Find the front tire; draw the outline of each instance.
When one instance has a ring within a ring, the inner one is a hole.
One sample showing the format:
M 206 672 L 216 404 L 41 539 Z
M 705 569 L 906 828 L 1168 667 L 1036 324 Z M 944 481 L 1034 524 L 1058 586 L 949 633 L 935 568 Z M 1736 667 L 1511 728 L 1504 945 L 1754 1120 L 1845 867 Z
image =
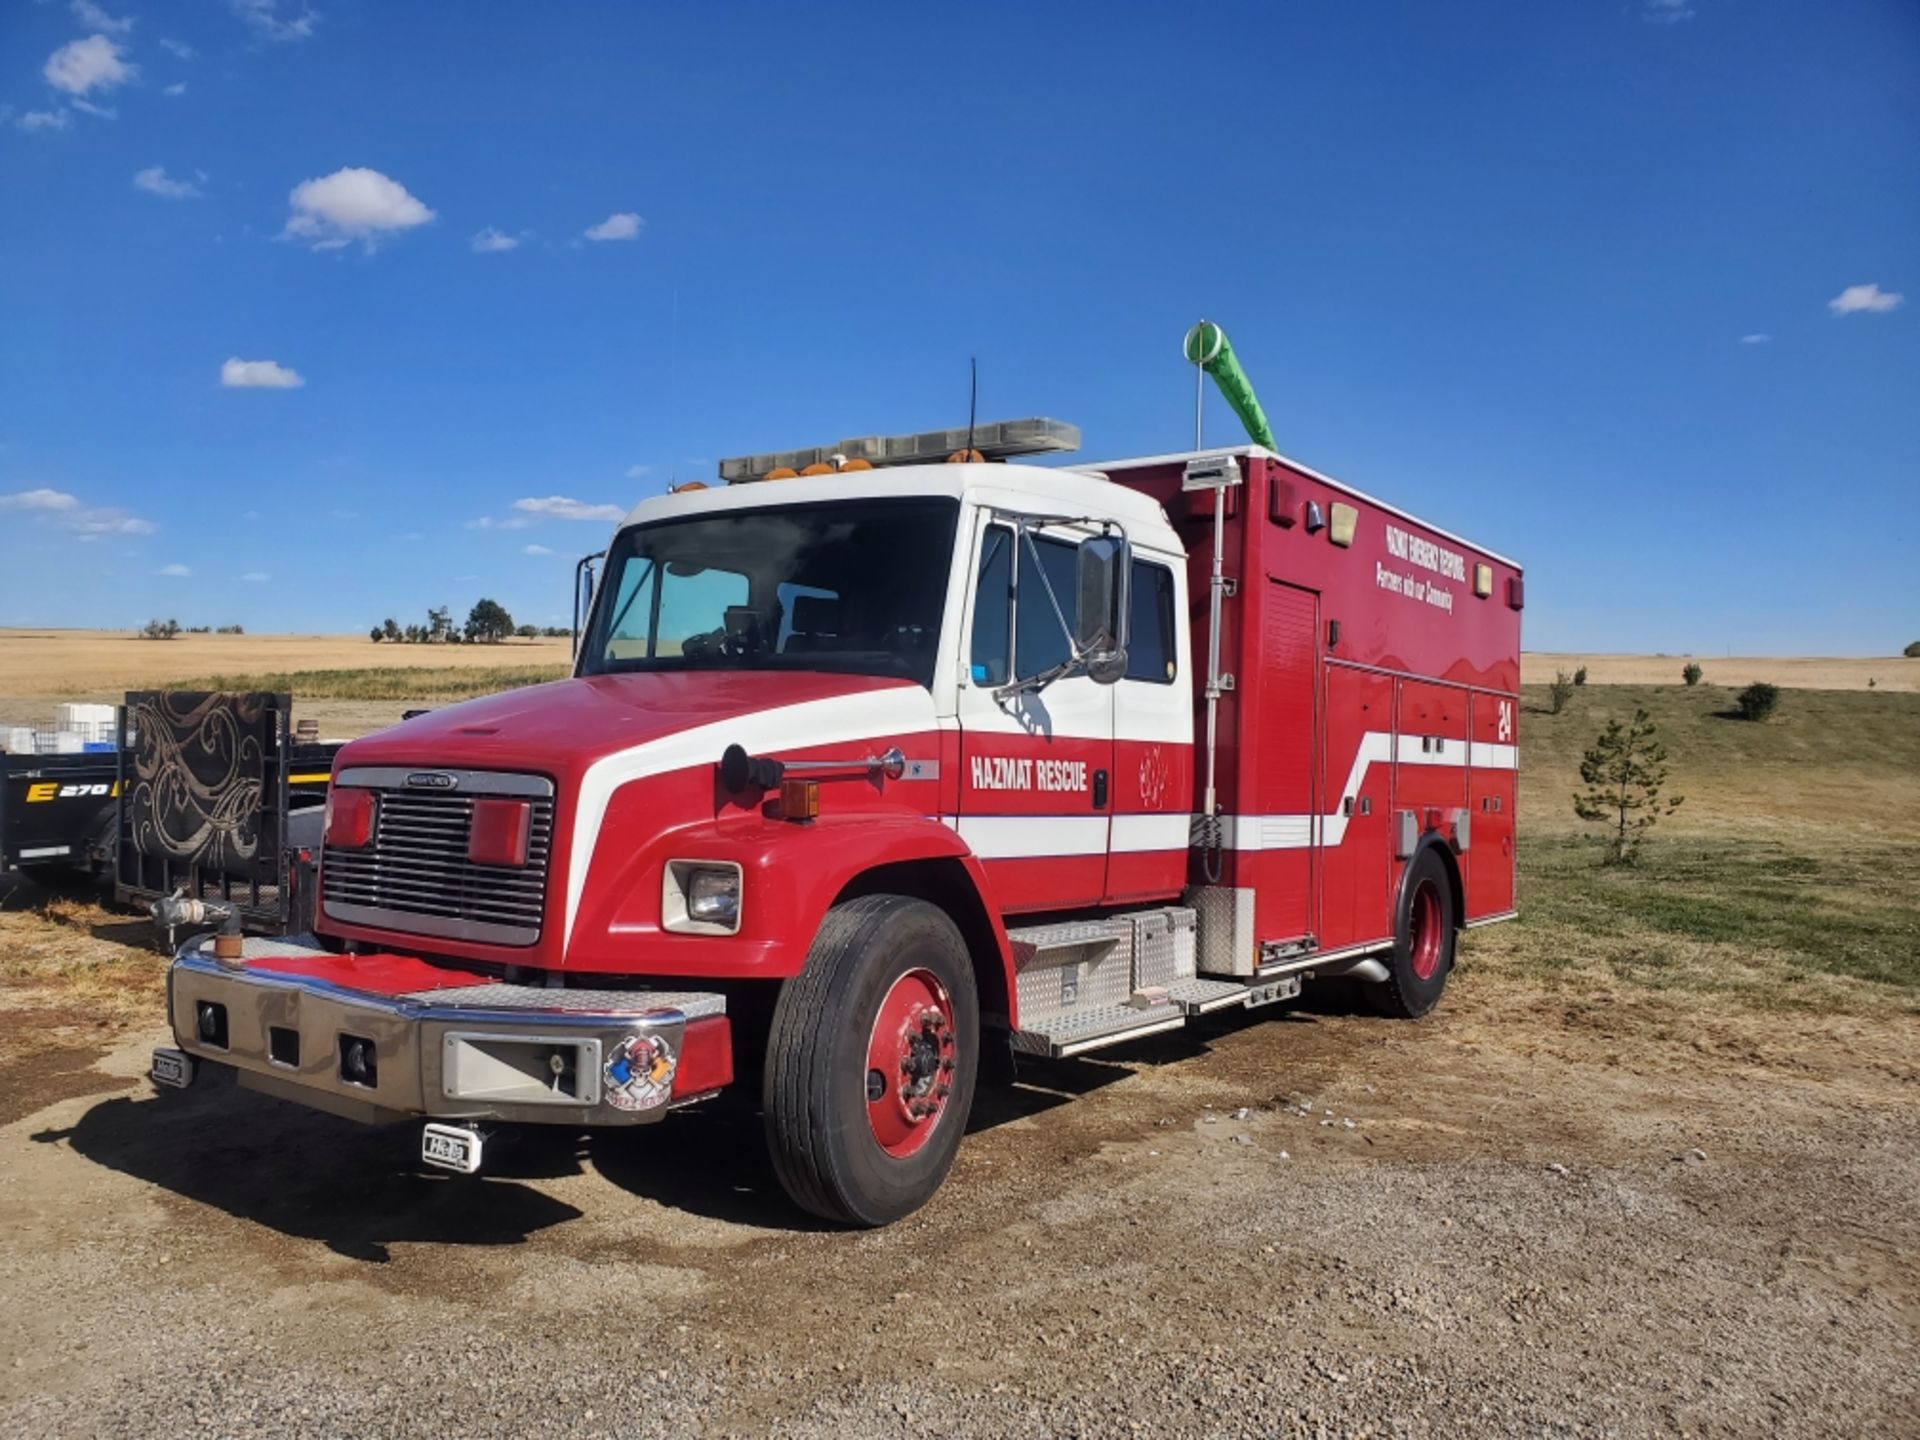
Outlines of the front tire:
M 833 907 L 817 934 L 802 973 L 782 985 L 769 1036 L 763 1093 L 767 1139 L 774 1169 L 789 1197 L 810 1213 L 838 1223 L 875 1228 L 911 1214 L 933 1196 L 951 1167 L 965 1129 L 979 1064 L 978 1007 L 970 959 L 960 932 L 946 913 L 928 902 L 901 896 L 871 894 Z
M 1389 975 L 1385 981 L 1366 987 L 1369 1004 L 1379 1014 L 1395 1018 L 1417 1018 L 1428 1013 L 1440 999 L 1453 964 L 1458 924 L 1450 879 L 1444 861 L 1433 846 L 1419 850 L 1404 875 L 1397 912 L 1394 948 L 1388 961 Z

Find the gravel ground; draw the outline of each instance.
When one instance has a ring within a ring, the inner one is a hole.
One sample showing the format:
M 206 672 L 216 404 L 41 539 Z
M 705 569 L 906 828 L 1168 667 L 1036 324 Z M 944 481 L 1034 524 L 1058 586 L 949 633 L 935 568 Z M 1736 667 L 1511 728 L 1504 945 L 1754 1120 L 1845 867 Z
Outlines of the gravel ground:
M 1574 1006 L 1467 965 L 1432 1019 L 1413 1026 L 1344 1015 L 1262 1012 L 1024 1074 L 1020 1085 L 986 1092 L 953 1178 L 928 1210 L 884 1232 L 851 1235 L 804 1226 L 779 1198 L 748 1112 L 685 1113 L 643 1134 L 594 1137 L 524 1131 L 496 1146 L 478 1180 L 421 1172 L 412 1131 L 365 1130 L 218 1084 L 157 1098 L 137 1078 L 157 1031 L 67 1036 L 52 1098 L 0 1129 L 0 1432 L 21 1435 L 871 1436 L 1913 1434 L 1920 1411 L 1920 1147 L 1915 1146 L 1915 1022 L 1725 1016 L 1659 998 Z M 0 1069 L 0 1091 L 28 1083 L 18 1066 Z

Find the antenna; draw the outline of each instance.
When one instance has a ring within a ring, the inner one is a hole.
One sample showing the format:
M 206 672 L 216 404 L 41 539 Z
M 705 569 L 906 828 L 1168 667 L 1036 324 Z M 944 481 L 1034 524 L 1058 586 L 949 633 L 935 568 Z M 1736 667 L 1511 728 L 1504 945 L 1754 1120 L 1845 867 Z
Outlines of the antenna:
M 977 357 L 970 357 L 970 391 L 968 436 L 965 454 L 968 460 L 972 459 L 974 448 L 974 437 L 977 412 Z

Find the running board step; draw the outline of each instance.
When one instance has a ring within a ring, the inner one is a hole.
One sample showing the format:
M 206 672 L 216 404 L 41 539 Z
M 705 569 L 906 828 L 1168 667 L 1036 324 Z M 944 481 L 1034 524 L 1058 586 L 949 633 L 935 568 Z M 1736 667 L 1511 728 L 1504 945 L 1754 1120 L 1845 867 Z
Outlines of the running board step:
M 1088 1008 L 1012 1032 L 1014 1051 L 1060 1059 L 1184 1026 L 1186 1019 L 1234 1007 L 1253 1008 L 1293 998 L 1301 992 L 1301 982 L 1296 976 L 1276 979 L 1249 983 L 1198 978 L 1183 980 L 1157 990 L 1137 992 L 1129 1003 Z
M 1012 1047 L 1016 1052 L 1062 1059 L 1106 1046 L 1185 1026 L 1187 1013 L 1175 1004 L 1165 1002 L 1143 1008 L 1124 1004 L 1088 1008 L 1053 1018 L 1033 1028 L 1012 1031 Z

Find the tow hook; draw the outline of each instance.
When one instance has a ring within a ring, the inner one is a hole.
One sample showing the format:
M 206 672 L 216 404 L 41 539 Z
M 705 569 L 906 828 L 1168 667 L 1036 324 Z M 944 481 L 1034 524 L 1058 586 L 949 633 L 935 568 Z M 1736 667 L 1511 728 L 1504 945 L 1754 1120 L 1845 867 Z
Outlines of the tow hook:
M 481 1169 L 484 1144 L 483 1135 L 477 1127 L 429 1122 L 422 1127 L 421 1158 L 423 1163 L 462 1174 L 472 1175 Z

